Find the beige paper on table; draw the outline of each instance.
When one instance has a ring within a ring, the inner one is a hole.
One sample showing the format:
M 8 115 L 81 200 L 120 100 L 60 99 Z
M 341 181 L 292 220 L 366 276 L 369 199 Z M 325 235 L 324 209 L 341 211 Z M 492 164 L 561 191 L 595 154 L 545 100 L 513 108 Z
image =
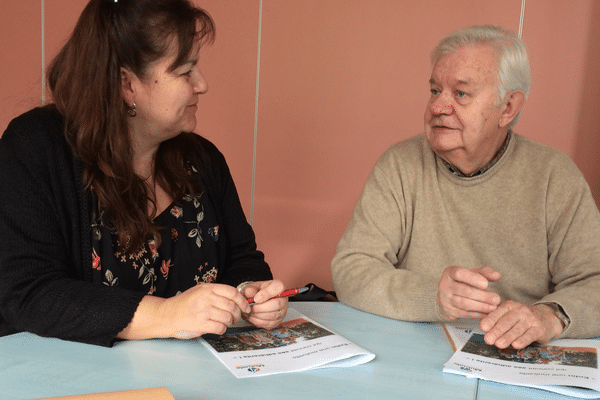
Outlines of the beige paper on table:
M 112 392 L 91 394 L 67 396 L 46 398 L 37 400 L 117 400 L 121 399 L 134 400 L 175 400 L 167 388 L 163 387 L 157 387 L 155 388 L 140 389 Z

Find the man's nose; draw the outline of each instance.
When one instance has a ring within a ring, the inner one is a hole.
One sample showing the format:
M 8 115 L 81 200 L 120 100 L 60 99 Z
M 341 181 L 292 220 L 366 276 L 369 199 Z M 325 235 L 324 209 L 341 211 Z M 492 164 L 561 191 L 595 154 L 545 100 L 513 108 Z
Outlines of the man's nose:
M 450 115 L 454 111 L 454 107 L 451 101 L 447 97 L 446 95 L 442 93 L 437 96 L 431 101 L 430 106 L 430 110 L 432 114 L 437 115 Z

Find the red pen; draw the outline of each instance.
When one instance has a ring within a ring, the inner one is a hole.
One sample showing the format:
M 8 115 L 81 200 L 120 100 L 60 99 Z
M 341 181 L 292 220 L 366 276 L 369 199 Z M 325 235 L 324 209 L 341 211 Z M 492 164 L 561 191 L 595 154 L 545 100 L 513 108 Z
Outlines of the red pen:
M 307 287 L 303 287 L 299 288 L 289 289 L 284 291 L 278 295 L 273 297 L 274 298 L 290 297 L 307 291 L 310 289 Z M 252 297 L 247 299 L 247 300 L 250 305 L 254 305 L 255 304 L 254 299 L 254 297 Z

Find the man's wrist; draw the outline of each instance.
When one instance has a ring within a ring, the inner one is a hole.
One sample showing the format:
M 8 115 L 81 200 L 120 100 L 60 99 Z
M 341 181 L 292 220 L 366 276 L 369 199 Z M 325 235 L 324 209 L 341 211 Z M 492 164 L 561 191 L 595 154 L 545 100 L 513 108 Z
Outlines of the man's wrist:
M 540 305 L 544 305 L 551 309 L 554 316 L 560 321 L 561 327 L 559 334 L 555 336 L 558 336 L 568 328 L 570 324 L 570 320 L 560 305 L 556 303 L 552 302 L 546 303 L 539 303 Z
M 442 313 L 442 307 L 439 296 L 439 288 L 437 293 L 436 291 L 436 298 L 435 302 L 436 312 L 438 318 L 440 322 L 451 322 L 456 320 L 456 318 L 453 318 L 444 313 Z

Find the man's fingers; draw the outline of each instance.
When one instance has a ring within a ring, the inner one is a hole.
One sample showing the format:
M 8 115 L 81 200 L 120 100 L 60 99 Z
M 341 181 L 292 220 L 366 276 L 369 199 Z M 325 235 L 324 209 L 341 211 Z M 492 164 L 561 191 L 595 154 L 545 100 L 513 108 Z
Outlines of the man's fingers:
M 494 282 L 500 279 L 501 275 L 500 273 L 495 270 L 491 267 L 486 267 L 478 268 L 471 271 L 479 274 L 485 278 L 488 282 Z
M 547 324 L 543 316 L 537 309 L 512 301 L 505 301 L 498 308 L 481 321 L 480 327 L 485 333 L 485 340 L 487 344 L 494 345 L 499 348 L 504 348 L 511 346 L 517 349 L 523 348 L 535 341 L 545 342 L 556 336 L 551 330 L 552 326 Z
M 499 305 L 501 301 L 500 297 L 497 293 L 486 290 L 479 289 L 463 283 L 455 283 L 455 286 L 452 291 L 451 300 L 455 306 L 467 310 L 486 312 L 491 312 Z
M 451 280 L 462 283 L 480 289 L 486 289 L 488 285 L 488 282 L 486 278 L 476 272 L 475 272 L 463 267 L 448 267 L 447 270 L 448 275 Z
M 450 314 L 453 320 L 455 320 L 464 318 L 471 319 L 477 319 L 479 320 L 486 317 L 487 313 L 483 313 L 474 311 L 466 311 L 461 309 L 455 308 L 454 308 L 450 310 Z
M 484 293 L 482 294 L 473 294 L 472 296 L 466 297 L 455 294 L 450 297 L 449 303 L 454 307 L 463 311 L 480 313 L 486 315 L 494 311 L 497 307 L 497 303 L 493 300 L 496 296 L 489 296 L 489 294 L 497 295 L 494 293 Z M 464 318 L 465 316 L 460 317 Z
M 500 297 L 497 293 L 487 290 L 489 283 L 488 279 L 476 270 L 470 270 L 466 268 L 457 266 L 451 266 L 446 268 L 438 286 L 438 310 L 442 319 L 475 318 L 481 319 L 487 314 L 495 310 L 498 305 L 501 301 Z M 495 279 L 494 270 L 488 267 L 480 270 L 487 276 Z
M 506 301 L 499 306 L 492 312 L 487 315 L 480 323 L 480 327 L 483 332 L 488 333 L 494 328 L 497 332 L 490 332 L 492 333 L 489 337 L 494 337 L 494 342 L 498 335 L 498 338 L 509 327 L 510 322 L 506 321 L 499 327 L 497 327 L 498 321 L 507 313 L 512 309 L 510 301 Z
M 455 281 L 460 282 L 479 289 L 487 289 L 489 282 L 497 281 L 500 277 L 500 274 L 491 267 L 484 267 L 471 270 L 463 267 L 449 267 L 447 270 L 450 278 Z
M 503 344 L 507 348 L 509 344 L 516 349 L 520 349 L 524 348 L 535 341 L 539 341 L 540 334 L 541 330 L 539 329 L 529 329 L 522 335 L 518 337 L 514 340 L 510 341 L 507 340 L 508 344 Z
M 499 337 L 492 334 L 486 334 L 485 339 L 486 343 L 490 344 L 502 349 L 511 346 L 517 349 L 523 348 L 535 341 L 539 339 L 543 332 L 543 328 L 539 324 L 533 323 L 529 320 L 521 320 L 514 325 L 509 330 Z
M 529 328 L 524 320 L 519 320 L 521 319 L 507 317 L 499 322 L 499 324 L 495 326 L 493 330 L 489 332 L 485 336 L 486 343 L 493 345 L 499 348 L 505 348 L 512 344 L 514 340 L 523 336 Z M 502 326 L 498 325 L 502 322 Z
M 450 293 L 448 293 L 444 299 L 438 298 L 443 308 L 445 319 L 458 319 L 462 318 L 479 319 L 485 318 L 489 313 L 495 310 L 497 306 L 494 304 L 486 303 L 466 297 Z

